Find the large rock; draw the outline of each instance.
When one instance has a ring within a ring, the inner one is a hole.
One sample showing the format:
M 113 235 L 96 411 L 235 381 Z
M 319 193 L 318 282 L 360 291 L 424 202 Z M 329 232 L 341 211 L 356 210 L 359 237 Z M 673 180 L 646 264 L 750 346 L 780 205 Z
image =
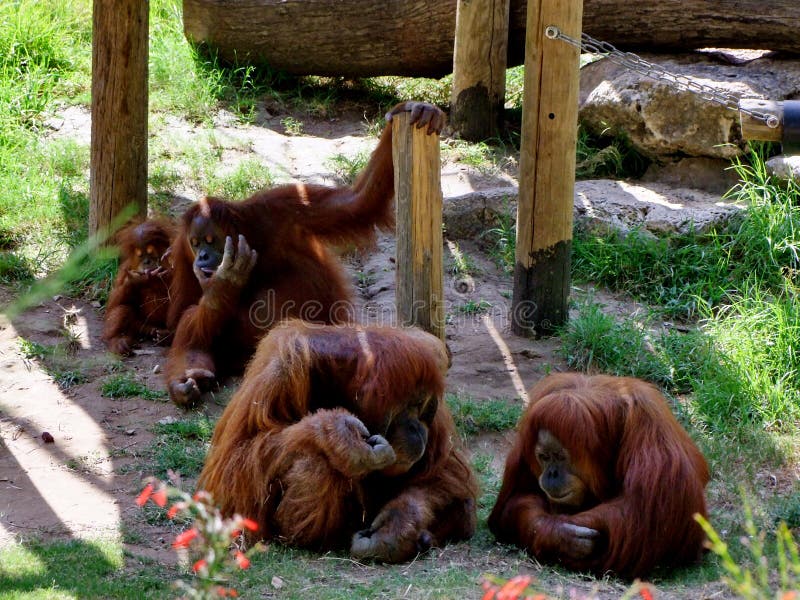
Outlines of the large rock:
M 590 180 L 576 183 L 574 217 L 576 225 L 599 233 L 614 230 L 624 232 L 636 229 L 658 236 L 694 231 L 703 232 L 722 226 L 734 215 L 741 211 L 742 207 L 731 201 L 725 201 L 718 195 L 687 188 L 674 188 L 665 184 L 640 182 L 636 183 L 614 180 Z
M 772 174 L 779 179 L 786 180 L 792 179 L 800 183 L 800 156 L 782 156 L 776 156 L 768 160 L 766 164 Z
M 635 183 L 611 180 L 590 180 L 576 182 L 574 210 L 575 225 L 586 230 L 602 233 L 613 231 L 627 232 L 636 229 L 655 236 L 702 231 L 723 225 L 734 215 L 741 211 L 742 207 L 731 201 L 723 200 L 719 195 L 688 188 L 674 188 L 664 184 L 639 182 Z M 501 219 L 515 220 L 518 190 L 510 186 L 490 190 L 485 190 L 444 198 L 443 215 L 447 236 L 452 239 L 473 239 L 499 224 Z
M 726 160 L 741 154 L 746 144 L 742 140 L 737 111 L 727 109 L 664 81 L 657 81 L 603 59 L 585 66 L 581 71 L 580 120 L 591 130 L 599 134 L 626 133 L 636 149 L 659 162 L 669 162 L 679 156 L 706 157 Z M 704 85 L 708 85 L 723 93 L 731 94 L 738 98 L 765 98 L 773 100 L 791 99 L 800 95 L 800 60 L 781 59 L 769 54 L 742 62 L 740 53 L 710 53 L 704 52 L 677 56 L 642 55 L 645 59 L 662 67 L 673 74 L 689 77 Z

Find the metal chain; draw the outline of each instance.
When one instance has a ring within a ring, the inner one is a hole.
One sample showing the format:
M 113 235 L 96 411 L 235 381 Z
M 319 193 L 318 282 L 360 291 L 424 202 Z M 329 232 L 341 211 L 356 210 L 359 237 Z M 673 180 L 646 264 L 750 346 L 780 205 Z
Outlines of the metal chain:
M 634 53 L 620 51 L 610 43 L 597 40 L 585 33 L 580 34 L 582 39 L 578 40 L 564 33 L 557 26 L 548 26 L 545 30 L 545 36 L 550 39 L 560 39 L 578 48 L 585 53 L 602 54 L 610 61 L 621 66 L 656 80 L 666 81 L 681 90 L 693 93 L 708 101 L 716 103 L 729 109 L 747 114 L 753 118 L 762 121 L 770 128 L 777 128 L 780 123 L 779 117 L 773 114 L 739 107 L 739 98 L 732 94 L 720 91 L 710 86 L 702 84 L 688 77 L 671 73 L 659 65 L 646 61 Z

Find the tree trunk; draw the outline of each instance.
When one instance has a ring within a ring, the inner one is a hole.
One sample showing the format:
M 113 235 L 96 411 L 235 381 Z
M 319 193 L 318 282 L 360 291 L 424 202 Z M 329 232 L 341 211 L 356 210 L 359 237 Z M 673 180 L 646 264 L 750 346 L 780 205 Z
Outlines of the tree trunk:
M 148 100 L 148 3 L 137 0 L 93 0 L 92 106 L 89 233 L 112 234 L 109 229 L 121 225 L 116 218 L 124 212 L 145 216 L 147 211 L 147 122 Z
M 184 24 L 186 36 L 197 42 L 206 42 L 217 48 L 224 59 L 264 60 L 274 67 L 291 73 L 353 77 L 383 75 L 394 75 L 439 77 L 452 72 L 457 0 L 391 0 L 380 2 L 365 0 L 184 0 Z M 703 47 L 770 49 L 800 53 L 800 40 L 796 25 L 800 20 L 800 2 L 795 0 L 643 0 L 632 4 L 629 0 L 584 0 L 583 28 L 590 35 L 629 50 L 683 51 Z M 526 0 L 510 0 L 509 66 L 521 64 L 524 56 Z

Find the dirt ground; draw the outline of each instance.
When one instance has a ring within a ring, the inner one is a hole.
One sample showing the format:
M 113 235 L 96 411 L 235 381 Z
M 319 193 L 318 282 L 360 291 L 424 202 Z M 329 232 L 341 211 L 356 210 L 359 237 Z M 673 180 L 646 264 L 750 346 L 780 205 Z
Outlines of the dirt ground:
M 138 542 L 127 547 L 130 552 L 168 563 L 176 561 L 165 528 L 141 525 L 141 513 L 132 501 L 141 488 L 143 475 L 138 458 L 153 442 L 152 425 L 164 419 L 181 418 L 185 414 L 167 400 L 113 399 L 101 396 L 101 384 L 120 364 L 106 352 L 101 341 L 102 307 L 77 299 L 56 296 L 11 321 L 0 315 L 0 545 L 41 537 L 90 538 L 135 529 Z M 502 398 L 510 402 L 524 402 L 524 391 L 550 370 L 564 370 L 557 339 L 530 340 L 511 335 L 507 318 L 512 279 L 482 252 L 477 240 L 451 240 L 446 248 L 447 341 L 454 356 L 447 389 L 476 398 Z M 307 124 L 305 137 L 283 136 L 274 116 L 264 115 L 257 126 L 241 126 L 222 116 L 214 133 L 229 142 L 226 152 L 231 162 L 253 153 L 293 178 L 329 182 L 323 160 L 338 151 L 353 154 L 364 145 L 360 117 L 355 113 L 352 119 Z M 394 301 L 394 239 L 382 235 L 374 252 L 344 258 L 364 321 L 392 322 Z M 65 342 L 65 327 L 77 344 L 67 362 L 80 367 L 87 377 L 63 390 L 35 359 L 26 359 L 20 347 L 21 338 L 48 346 Z M 444 195 L 456 195 L 466 190 L 513 182 L 513 174 L 502 172 L 488 176 L 454 163 L 446 163 L 443 178 Z M 160 369 L 164 362 L 164 348 L 143 345 L 133 357 L 124 360 L 121 367 L 153 390 L 164 390 Z M 512 437 L 510 433 L 476 437 L 469 450 L 492 455 L 495 472 L 500 472 Z M 80 109 L 69 109 L 56 123 L 54 135 L 69 135 L 88 142 L 88 116 Z M 471 282 L 451 276 L 453 242 L 474 261 L 478 269 Z M 720 597 L 721 585 L 714 584 L 683 594 L 663 594 L 660 598 Z M 597 291 L 608 310 L 630 315 L 638 307 Z M 174 136 L 196 136 L 197 130 L 187 123 L 170 122 L 165 125 Z M 485 313 L 474 315 L 458 310 L 469 302 L 485 302 Z M 212 400 L 199 409 L 211 415 L 219 414 L 222 407 Z M 0 306 L 13 299 L 7 290 L 0 290 Z M 198 190 L 186 190 L 179 202 L 199 196 Z M 610 597 L 619 597 L 619 584 L 610 586 Z M 45 443 L 42 434 L 50 433 L 54 443 Z

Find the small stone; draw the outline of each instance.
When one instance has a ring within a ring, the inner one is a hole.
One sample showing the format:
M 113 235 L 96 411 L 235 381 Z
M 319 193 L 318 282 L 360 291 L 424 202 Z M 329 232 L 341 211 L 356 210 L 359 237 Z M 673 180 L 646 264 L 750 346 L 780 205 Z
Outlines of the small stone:
M 134 436 L 136 433 L 137 432 L 133 429 L 129 429 L 125 430 L 125 435 L 130 436 Z
M 153 367 L 152 372 L 155 375 L 157 375 L 161 373 L 161 368 L 160 364 L 157 364 Z
M 158 421 L 158 424 L 165 425 L 174 424 L 172 423 L 178 422 L 176 418 L 172 416 L 166 416 Z
M 281 578 L 277 576 L 273 576 L 271 580 L 271 584 L 274 588 L 279 589 L 280 589 L 284 586 L 284 582 Z

